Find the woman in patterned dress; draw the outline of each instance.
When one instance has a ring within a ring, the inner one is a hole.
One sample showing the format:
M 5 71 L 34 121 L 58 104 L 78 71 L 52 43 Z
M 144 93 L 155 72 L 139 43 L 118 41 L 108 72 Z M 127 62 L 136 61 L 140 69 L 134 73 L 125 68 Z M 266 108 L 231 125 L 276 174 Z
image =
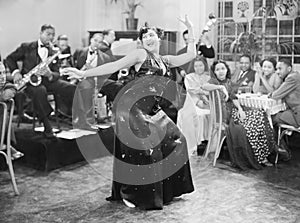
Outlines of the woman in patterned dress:
M 227 142 L 230 155 L 233 164 L 242 169 L 253 168 L 260 169 L 262 165 L 271 165 L 267 159 L 270 153 L 274 148 L 276 144 L 274 138 L 273 132 L 265 112 L 259 109 L 250 109 L 242 108 L 239 103 L 235 94 L 236 89 L 234 87 L 230 79 L 230 69 L 226 62 L 222 61 L 216 61 L 211 65 L 212 77 L 208 83 L 203 86 L 204 89 L 209 90 L 220 90 L 225 97 L 222 101 L 223 105 L 223 113 L 224 121 L 228 126 L 226 132 Z
M 170 103 L 167 99 L 171 98 L 172 83 L 169 73 L 169 66 L 177 67 L 192 60 L 196 55 L 192 24 L 186 16 L 182 22 L 187 26 L 189 34 L 189 41 L 187 53 L 176 56 L 159 56 L 159 43 L 162 36 L 162 30 L 156 28 L 142 27 L 138 36 L 143 46 L 123 58 L 114 62 L 105 64 L 83 72 L 73 68 L 66 68 L 63 72 L 71 78 L 78 78 L 107 75 L 124 68 L 134 67 L 133 79 L 121 89 L 114 102 L 114 106 L 116 126 L 115 130 L 116 136 L 114 154 L 114 161 L 112 195 L 108 200 L 122 200 L 128 207 L 138 207 L 142 209 L 162 209 L 164 204 L 171 202 L 173 198 L 194 191 L 191 175 L 186 143 L 185 139 L 175 124 L 163 111 L 170 107 Z

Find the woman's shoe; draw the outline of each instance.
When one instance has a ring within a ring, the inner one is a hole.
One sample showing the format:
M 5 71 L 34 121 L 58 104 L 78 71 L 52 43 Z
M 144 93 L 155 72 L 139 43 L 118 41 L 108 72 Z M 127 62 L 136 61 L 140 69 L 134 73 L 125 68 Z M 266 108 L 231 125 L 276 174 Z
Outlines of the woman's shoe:
M 14 152 L 16 153 L 11 154 L 11 159 L 14 160 L 18 159 L 24 156 L 24 154 L 18 151 Z
M 57 139 L 56 134 L 52 132 L 43 132 L 44 137 L 48 139 L 53 140 Z
M 262 163 L 263 166 L 272 167 L 273 165 L 274 164 L 270 163 L 266 158 Z
M 124 204 L 128 207 L 133 208 L 137 207 L 132 203 L 129 201 L 125 199 L 123 199 Z

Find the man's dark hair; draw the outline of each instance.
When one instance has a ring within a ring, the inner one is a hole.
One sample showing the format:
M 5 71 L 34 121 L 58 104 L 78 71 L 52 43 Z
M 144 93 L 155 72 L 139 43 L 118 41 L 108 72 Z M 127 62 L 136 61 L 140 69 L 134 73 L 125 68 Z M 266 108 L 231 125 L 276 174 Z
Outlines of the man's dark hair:
M 241 59 L 243 57 L 249 58 L 250 64 L 252 61 L 251 56 L 248 54 L 244 54 L 239 58 Z
M 55 30 L 54 26 L 53 26 L 50 24 L 45 24 L 41 26 L 41 32 L 45 31 L 47 29 L 51 29 Z
M 106 29 L 108 30 L 103 30 L 103 32 L 102 32 L 104 36 L 110 34 L 108 33 L 114 30 L 112 29 Z
M 59 35 L 57 39 L 58 40 L 64 40 L 68 41 L 68 36 L 64 34 L 60 35 Z
M 291 60 L 286 58 L 282 58 L 281 60 L 280 58 L 278 62 L 281 62 L 287 65 L 288 66 L 292 67 L 292 63 Z
M 182 35 L 184 36 L 184 35 L 188 34 L 188 30 L 185 30 Z

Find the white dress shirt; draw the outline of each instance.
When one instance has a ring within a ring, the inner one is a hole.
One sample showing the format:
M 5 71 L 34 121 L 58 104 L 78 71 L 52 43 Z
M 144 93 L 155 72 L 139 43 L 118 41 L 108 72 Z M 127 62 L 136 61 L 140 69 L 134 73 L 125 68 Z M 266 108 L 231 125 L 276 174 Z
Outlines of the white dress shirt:
M 44 44 L 42 43 L 40 39 L 38 41 L 38 53 L 42 61 L 45 61 L 47 59 L 48 55 L 48 49 L 47 47 L 43 47 Z

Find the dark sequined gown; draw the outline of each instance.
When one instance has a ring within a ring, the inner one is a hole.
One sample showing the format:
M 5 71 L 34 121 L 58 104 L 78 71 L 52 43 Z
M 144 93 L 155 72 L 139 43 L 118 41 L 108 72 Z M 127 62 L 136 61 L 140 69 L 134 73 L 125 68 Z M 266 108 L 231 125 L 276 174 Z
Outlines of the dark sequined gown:
M 173 81 L 170 81 L 168 63 L 161 57 L 158 58 L 149 52 L 147 52 L 147 57 L 138 72 L 135 73 L 133 80 L 126 84 L 116 98 L 114 106 L 114 111 L 116 123 L 116 136 L 114 154 L 114 168 L 113 173 L 112 200 L 120 200 L 125 199 L 131 202 L 141 209 L 151 210 L 152 209 L 162 209 L 164 204 L 171 202 L 174 198 L 186 193 L 190 193 L 194 190 L 188 157 L 186 140 L 174 122 L 166 115 L 171 104 L 166 98 L 171 98 L 174 92 L 173 87 Z

